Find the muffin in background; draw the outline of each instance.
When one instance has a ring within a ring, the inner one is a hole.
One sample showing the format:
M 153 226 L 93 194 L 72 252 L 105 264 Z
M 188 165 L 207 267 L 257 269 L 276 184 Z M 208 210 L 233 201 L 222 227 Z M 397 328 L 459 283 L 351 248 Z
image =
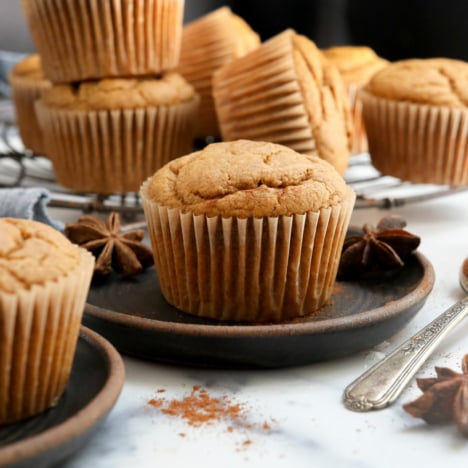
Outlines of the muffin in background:
M 147 222 L 162 293 L 168 302 L 184 312 L 217 320 L 240 322 L 280 322 L 315 313 L 329 300 L 335 282 L 342 246 L 356 196 L 340 175 L 330 164 L 318 157 L 303 155 L 281 145 L 263 142 L 240 140 L 229 142 L 213 143 L 202 150 L 171 161 L 143 184 L 140 192 Z
M 343 175 L 348 165 L 351 137 L 352 125 L 347 94 L 341 77 L 335 67 L 328 64 L 313 42 L 291 30 L 287 30 L 267 41 L 243 57 L 233 60 L 214 73 L 213 84 L 213 94 L 223 139 L 228 140 L 244 139 L 273 142 L 285 145 L 301 153 L 319 156 L 329 162 Z
M 417 183 L 446 184 L 455 186 L 468 184 L 468 147 L 467 143 L 468 123 L 468 63 L 454 59 L 440 58 L 431 59 L 413 59 L 394 62 L 375 74 L 361 92 L 361 98 L 363 102 L 363 114 L 368 138 L 369 150 L 373 164 L 382 174 L 394 176 L 403 180 Z
M 369 80 L 375 73 L 388 65 L 388 61 L 378 56 L 371 48 L 364 46 L 337 46 L 322 50 L 322 51 L 328 61 L 337 67 L 343 79 L 348 91 L 353 125 L 353 135 L 351 153 L 356 154 L 368 151 L 367 139 L 362 116 L 362 103 L 359 98 L 359 91 Z
M 184 0 L 155 0 L 149 1 L 125 0 L 74 1 L 36 0 L 21 0 L 21 5 L 35 45 L 42 58 L 43 66 L 47 78 L 56 83 L 64 83 L 109 77 L 136 76 L 156 74 L 175 68 L 179 59 L 183 22 Z
M 71 243 L 58 231 L 42 223 L 22 219 L 0 218 L 0 424 L 12 423 L 37 414 L 57 404 L 67 384 L 72 366 L 84 307 L 94 267 L 94 257 L 88 252 Z
M 11 88 L 19 133 L 24 146 L 37 154 L 46 155 L 47 153 L 44 144 L 44 139 L 35 112 L 35 102 L 41 97 L 43 92 L 51 86 L 50 81 L 45 78 L 41 64 L 41 60 L 38 54 L 34 54 L 27 57 L 15 64 L 8 76 L 8 81 Z
M 227 7 L 222 7 L 185 25 L 183 30 L 180 60 L 177 70 L 193 85 L 200 97 L 199 116 L 197 120 L 196 136 L 201 138 L 209 136 L 219 137 L 220 133 L 212 93 L 212 74 L 224 64 L 235 58 L 240 57 L 257 47 L 260 43 L 259 37 L 242 18 L 236 15 Z
M 115 193 L 136 192 L 144 180 L 171 159 L 189 152 L 192 147 L 196 115 L 199 100 L 193 88 L 179 74 L 167 73 L 160 78 L 108 79 L 92 82 L 83 82 L 76 85 L 53 85 L 36 104 L 37 115 L 46 138 L 47 149 L 57 181 L 64 186 L 78 192 Z

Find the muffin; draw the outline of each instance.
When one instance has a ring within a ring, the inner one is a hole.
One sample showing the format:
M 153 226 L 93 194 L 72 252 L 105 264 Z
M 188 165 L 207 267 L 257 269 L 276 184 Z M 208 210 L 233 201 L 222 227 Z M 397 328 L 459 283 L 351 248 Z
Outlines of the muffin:
M 331 63 L 337 67 L 343 79 L 348 91 L 353 125 L 353 135 L 351 151 L 354 154 L 367 152 L 368 148 L 364 125 L 362 117 L 362 104 L 359 98 L 358 92 L 361 87 L 364 86 L 375 73 L 388 65 L 388 61 L 378 56 L 371 48 L 363 46 L 337 46 L 326 49 L 322 51 L 326 58 Z
M 271 143 L 240 140 L 229 142 L 213 143 L 202 150 L 173 160 L 158 171 L 141 186 L 141 195 L 162 293 L 168 302 L 184 312 L 217 320 L 240 322 L 279 322 L 314 313 L 329 300 L 335 280 L 342 246 L 356 196 L 331 165 L 319 157 L 299 154 L 287 147 Z
M 177 69 L 194 87 L 200 96 L 200 108 L 196 131 L 196 135 L 201 138 L 208 136 L 220 137 L 220 132 L 212 95 L 212 86 L 211 82 L 213 73 L 224 64 L 235 58 L 240 57 L 257 47 L 260 43 L 259 37 L 242 18 L 236 15 L 227 7 L 222 7 L 186 25 L 183 30 L 180 61 Z
M 8 76 L 8 80 L 11 87 L 13 100 L 20 137 L 25 147 L 37 154 L 46 154 L 43 142 L 43 136 L 36 118 L 34 106 L 36 100 L 40 98 L 44 90 L 50 88 L 51 84 L 45 77 L 43 72 L 39 55 L 35 54 L 27 57 L 16 64 L 12 69 Z
M 179 60 L 183 21 L 184 0 L 125 0 L 74 1 L 36 0 L 21 0 L 22 8 L 37 49 L 42 58 L 45 74 L 54 83 L 63 83 L 108 77 L 135 76 L 156 74 L 174 68 Z
M 94 266 L 94 257 L 88 252 L 71 243 L 58 231 L 42 223 L 22 219 L 0 218 L 0 424 L 15 422 L 37 414 L 55 405 L 63 393 L 68 381 L 78 338 L 81 320 Z
M 198 97 L 191 86 L 178 74 L 168 73 L 160 78 L 120 79 L 106 79 L 94 82 L 83 82 L 76 85 L 56 85 L 49 89 L 37 103 L 36 108 L 42 129 L 46 137 L 47 153 L 51 160 L 57 181 L 64 186 L 75 191 L 103 193 L 122 193 L 138 191 L 141 183 L 169 160 L 187 153 L 192 148 L 194 128 L 198 103 Z
M 328 161 L 342 174 L 347 169 L 350 148 L 351 122 L 347 95 L 341 78 L 336 68 L 327 63 L 313 42 L 291 30 L 287 30 L 269 40 L 243 57 L 233 60 L 214 73 L 213 87 L 216 109 L 222 133 L 223 140 L 234 140 L 242 138 L 283 144 L 301 153 L 316 155 Z
M 363 113 L 369 144 L 369 150 L 373 164 L 382 174 L 394 176 L 400 179 L 416 183 L 446 184 L 455 186 L 468 184 L 468 154 L 467 137 L 468 115 L 468 63 L 453 59 L 435 58 L 405 60 L 393 63 L 374 75 L 361 93 L 363 104 Z

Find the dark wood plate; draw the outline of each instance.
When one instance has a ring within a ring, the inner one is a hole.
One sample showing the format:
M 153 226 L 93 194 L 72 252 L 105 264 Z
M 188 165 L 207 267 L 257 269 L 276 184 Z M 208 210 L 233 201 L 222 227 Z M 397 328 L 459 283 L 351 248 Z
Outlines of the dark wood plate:
M 234 324 L 199 318 L 186 314 L 168 304 L 162 296 L 155 270 L 151 268 L 135 278 L 123 279 L 115 275 L 109 277 L 105 282 L 92 284 L 85 310 L 84 323 L 106 337 L 123 353 L 145 359 L 185 365 L 220 367 L 262 367 L 267 368 L 293 366 L 341 356 L 376 345 L 400 330 L 416 313 L 423 305 L 434 284 L 434 272 L 431 264 L 423 255 L 416 253 L 409 258 L 404 268 L 393 276 L 372 281 L 338 282 L 331 302 L 316 315 L 280 324 Z
M 125 373 L 122 358 L 109 342 L 91 330 L 82 326 L 69 383 L 57 406 L 39 415 L 20 422 L 0 427 L 0 467 L 24 468 L 58 466 L 89 440 L 116 402 L 124 382 Z

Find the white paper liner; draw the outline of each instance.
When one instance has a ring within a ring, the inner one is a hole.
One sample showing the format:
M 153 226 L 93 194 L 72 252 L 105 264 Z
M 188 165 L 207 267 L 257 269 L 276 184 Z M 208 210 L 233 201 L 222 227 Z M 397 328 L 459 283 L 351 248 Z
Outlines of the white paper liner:
M 182 212 L 178 209 L 164 207 L 146 197 L 147 181 L 142 186 L 141 195 L 162 293 L 168 302 L 183 311 L 200 316 L 224 321 L 277 322 L 315 313 L 330 299 L 335 281 L 342 246 L 354 203 L 354 195 L 341 204 L 317 212 L 288 216 L 257 218 L 235 218 L 209 217 Z
M 49 81 L 40 81 L 26 80 L 14 77 L 10 73 L 9 78 L 9 82 L 11 86 L 12 94 L 19 133 L 24 146 L 37 154 L 45 155 L 47 154 L 41 129 L 37 120 L 35 109 L 35 103 L 42 95 L 43 91 L 50 87 Z
M 43 68 L 46 75 L 52 82 L 70 82 L 114 76 L 134 76 L 155 74 L 174 68 L 179 61 L 183 22 L 184 0 L 129 0 L 125 2 L 118 0 L 60 0 L 22 0 L 21 4 L 36 46 L 41 56 Z
M 390 100 L 375 97 L 363 91 L 360 93 L 363 103 L 363 113 L 368 138 L 369 150 L 373 164 L 382 174 L 394 176 L 403 180 L 417 183 L 446 184 L 455 186 L 468 184 L 468 110 L 436 106 L 421 105 Z
M 350 109 L 353 125 L 353 131 L 351 145 L 351 154 L 358 154 L 368 152 L 367 136 L 366 134 L 364 122 L 362 114 L 362 102 L 359 95 L 360 86 L 349 84 L 347 87 L 350 105 Z
M 36 106 L 42 130 L 46 136 L 46 143 L 57 181 L 66 187 L 76 191 L 103 193 L 117 193 L 136 192 L 143 181 L 171 159 L 189 153 L 192 147 L 198 100 L 195 98 L 185 103 L 136 109 L 101 111 L 76 111 L 48 108 L 39 101 Z
M 63 393 L 69 378 L 75 352 L 84 306 L 93 272 L 94 258 L 89 252 L 80 249 L 81 260 L 80 265 L 66 276 L 54 282 L 49 282 L 42 286 L 34 285 L 28 290 L 22 290 L 15 294 L 0 293 L 0 424 L 18 421 L 39 413 L 56 404 Z

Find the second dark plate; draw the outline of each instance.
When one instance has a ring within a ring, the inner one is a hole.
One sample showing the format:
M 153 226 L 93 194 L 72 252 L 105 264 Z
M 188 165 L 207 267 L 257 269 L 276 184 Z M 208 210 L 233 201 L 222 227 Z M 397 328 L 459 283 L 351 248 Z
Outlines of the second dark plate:
M 337 282 L 331 303 L 322 309 L 317 315 L 279 324 L 231 324 L 198 318 L 184 313 L 168 304 L 162 296 L 154 267 L 132 279 L 123 279 L 115 275 L 108 278 L 105 282 L 92 285 L 85 310 L 84 323 L 106 337 L 123 353 L 145 359 L 187 365 L 218 367 L 260 367 L 267 368 L 293 366 L 338 357 L 374 346 L 400 330 L 416 313 L 423 305 L 434 284 L 434 272 L 431 264 L 423 255 L 416 253 L 409 258 L 404 268 L 396 275 L 376 281 Z

